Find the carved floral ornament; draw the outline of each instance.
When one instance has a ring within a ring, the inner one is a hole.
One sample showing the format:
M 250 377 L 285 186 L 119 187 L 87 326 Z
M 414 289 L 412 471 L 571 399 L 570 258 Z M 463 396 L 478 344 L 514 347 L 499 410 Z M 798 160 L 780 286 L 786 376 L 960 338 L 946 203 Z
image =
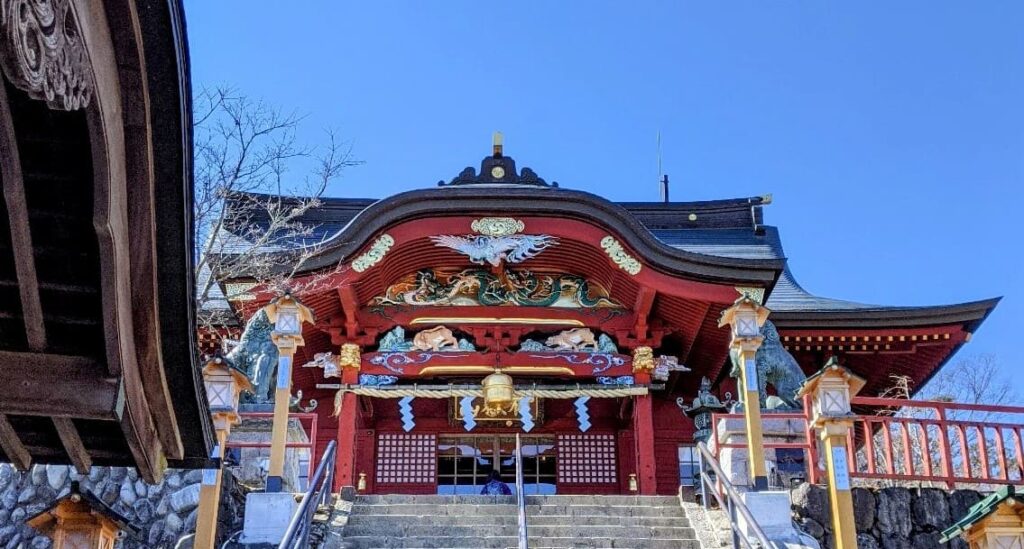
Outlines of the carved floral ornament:
M 90 103 L 93 86 L 91 65 L 80 31 L 80 26 L 70 0 L 0 0 L 0 67 L 9 81 L 17 88 L 27 93 L 31 98 L 45 101 L 50 108 L 69 111 L 87 107 Z
M 471 229 L 475 232 L 489 236 L 506 236 L 522 232 L 525 228 L 525 224 L 521 220 L 505 217 L 487 217 L 474 220 L 471 224 Z
M 603 238 L 600 242 L 601 246 L 616 265 L 629 274 L 634 276 L 640 272 L 642 265 L 637 259 L 627 253 L 619 242 L 613 237 L 609 235 Z
M 394 238 L 388 234 L 383 234 L 374 241 L 369 250 L 352 261 L 352 269 L 359 273 L 361 273 L 379 263 L 395 243 Z

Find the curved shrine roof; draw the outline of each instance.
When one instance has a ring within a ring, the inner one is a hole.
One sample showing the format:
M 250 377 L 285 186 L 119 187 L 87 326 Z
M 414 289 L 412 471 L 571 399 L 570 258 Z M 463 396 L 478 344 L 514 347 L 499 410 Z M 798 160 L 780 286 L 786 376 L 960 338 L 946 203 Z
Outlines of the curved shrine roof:
M 968 331 L 974 331 L 998 302 L 999 298 L 961 304 L 932 306 L 884 306 L 860 303 L 815 295 L 799 285 L 788 265 L 778 229 L 763 223 L 763 206 L 771 202 L 770 196 L 684 202 L 611 202 L 589 193 L 559 188 L 557 183 L 548 183 L 527 168 L 518 173 L 511 157 L 485 157 L 479 175 L 469 167 L 448 183 L 440 182 L 439 188 L 410 191 L 381 200 L 362 198 L 322 198 L 319 206 L 306 212 L 300 221 L 310 232 L 293 244 L 324 243 L 325 259 L 312 267 L 343 259 L 359 248 L 370 235 L 356 234 L 368 225 L 375 231 L 374 222 L 384 215 L 428 215 L 431 210 L 422 206 L 427 202 L 442 206 L 432 211 L 446 213 L 443 203 L 451 203 L 452 208 L 477 205 L 491 201 L 520 215 L 560 210 L 563 215 L 578 207 L 580 217 L 585 219 L 599 208 L 602 214 L 614 217 L 624 210 L 626 225 L 637 225 L 658 244 L 681 252 L 680 256 L 686 261 L 755 271 L 776 270 L 777 278 L 767 281 L 769 292 L 766 304 L 772 311 L 772 319 L 781 328 L 877 328 L 962 323 Z M 228 241 L 225 251 L 233 249 L 230 242 L 241 237 L 224 230 L 219 237 Z M 228 200 L 240 204 L 258 195 L 238 194 Z M 258 208 L 247 220 L 257 224 L 262 222 Z M 503 173 L 506 181 L 495 180 L 490 173 Z M 504 172 L 493 171 L 496 164 L 504 167 Z

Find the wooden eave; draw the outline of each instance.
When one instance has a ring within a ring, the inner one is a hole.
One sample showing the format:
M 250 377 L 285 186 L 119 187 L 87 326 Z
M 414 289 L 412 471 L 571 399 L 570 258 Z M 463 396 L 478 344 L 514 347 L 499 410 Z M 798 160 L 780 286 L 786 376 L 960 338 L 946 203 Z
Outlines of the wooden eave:
M 139 5 L 126 0 L 108 0 L 95 10 L 75 4 L 70 12 L 86 53 L 86 65 L 71 69 L 84 71 L 92 100 L 83 106 L 59 108 L 33 97 L 6 64 L 0 90 L 0 136 L 7 224 L 0 224 L 0 350 L 0 459 L 24 469 L 32 463 L 71 463 L 83 474 L 93 465 L 133 465 L 148 482 L 158 481 L 167 465 L 199 467 L 207 462 L 213 436 L 195 350 L 192 270 L 190 89 L 181 5 L 176 1 Z M 11 300 L 11 287 L 21 295 Z

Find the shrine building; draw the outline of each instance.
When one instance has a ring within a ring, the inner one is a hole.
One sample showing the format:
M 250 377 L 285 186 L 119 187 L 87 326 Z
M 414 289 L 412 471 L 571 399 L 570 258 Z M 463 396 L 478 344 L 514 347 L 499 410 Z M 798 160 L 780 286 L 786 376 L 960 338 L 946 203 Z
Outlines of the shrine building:
M 778 229 L 764 222 L 770 196 L 695 202 L 613 202 L 588 192 L 560 187 L 517 165 L 497 145 L 478 170 L 468 167 L 448 182 L 379 199 L 328 198 L 302 217 L 311 233 L 280 252 L 280 273 L 292 273 L 295 249 L 318 242 L 289 284 L 295 297 L 312 310 L 316 321 L 305 325 L 292 376 L 292 394 L 319 401 L 316 447 L 338 440 L 336 487 L 353 486 L 372 494 L 478 494 L 492 470 L 512 482 L 516 434 L 522 438 L 525 492 L 543 494 L 675 494 L 679 486 L 693 484 L 695 438 L 707 433 L 682 411 L 693 406 L 703 383 L 711 401 L 727 404 L 737 393 L 729 355 L 730 329 L 720 323 L 722 312 L 744 295 L 770 309 L 763 348 L 791 356 L 793 368 L 768 375 L 764 392 L 784 402 L 794 397 L 789 385 L 836 357 L 868 383 L 861 394 L 875 395 L 891 383 L 890 375 L 907 375 L 919 388 L 966 342 L 998 300 L 919 307 L 869 305 L 813 295 L 800 286 L 787 264 Z M 244 278 L 220 281 L 239 326 L 258 324 L 253 318 L 277 294 Z M 241 194 L 230 198 L 228 207 L 252 198 Z M 229 228 L 218 237 L 245 239 Z

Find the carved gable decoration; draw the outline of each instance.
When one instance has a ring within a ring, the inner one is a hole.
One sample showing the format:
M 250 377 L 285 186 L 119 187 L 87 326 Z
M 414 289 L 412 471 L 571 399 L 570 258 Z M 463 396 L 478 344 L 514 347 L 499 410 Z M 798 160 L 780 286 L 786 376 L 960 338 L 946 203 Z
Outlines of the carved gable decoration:
M 576 275 L 556 273 L 552 274 L 535 273 L 527 270 L 505 270 L 499 275 L 484 269 L 468 269 L 460 271 L 449 271 L 426 269 L 404 277 L 389 287 L 383 295 L 372 299 L 369 306 L 498 306 L 509 305 L 539 307 L 589 308 L 621 308 L 621 305 L 611 300 L 608 291 L 598 284 Z
M 69 111 L 87 107 L 90 103 L 93 87 L 91 64 L 82 38 L 79 24 L 70 0 L 0 0 L 0 66 L 8 80 L 17 88 L 27 93 L 31 98 L 45 101 L 50 108 Z

